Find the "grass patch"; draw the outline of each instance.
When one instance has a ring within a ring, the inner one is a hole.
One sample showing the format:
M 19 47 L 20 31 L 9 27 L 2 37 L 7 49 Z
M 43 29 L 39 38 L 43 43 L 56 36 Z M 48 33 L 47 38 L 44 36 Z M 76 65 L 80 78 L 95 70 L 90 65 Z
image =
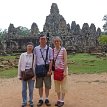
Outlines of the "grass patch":
M 97 58 L 96 55 L 92 55 L 84 53 L 80 54 L 70 55 L 68 55 L 68 61 L 69 65 L 68 63 L 69 71 L 70 73 L 74 73 L 78 74 L 83 73 L 100 73 L 107 72 L 107 57 L 103 57 Z M 8 70 L 0 70 L 0 78 L 12 78 L 17 76 L 17 68 L 11 68 Z M 17 57 L 15 56 L 3 56 L 5 57 L 0 56 L 0 58 L 9 59 L 14 59 Z
M 10 59 L 11 59 L 11 60 L 16 58 L 16 56 L 0 56 L 0 59 L 2 59 L 2 58 L 7 60 Z
M 0 71 L 0 78 L 12 78 L 17 76 L 17 68 L 10 68 L 12 69 Z
M 70 72 L 73 73 L 98 73 L 107 72 L 107 57 L 103 57 L 97 58 L 96 55 L 84 54 L 78 54 L 74 55 L 68 55 L 69 69 Z M 73 63 L 70 63 L 71 62 Z

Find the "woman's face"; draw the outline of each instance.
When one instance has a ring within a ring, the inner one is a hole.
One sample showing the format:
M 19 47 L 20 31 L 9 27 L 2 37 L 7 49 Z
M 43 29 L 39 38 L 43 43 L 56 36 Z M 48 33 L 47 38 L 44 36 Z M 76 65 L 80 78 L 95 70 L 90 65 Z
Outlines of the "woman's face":
M 54 39 L 54 46 L 57 47 L 61 46 L 61 41 L 58 39 Z
M 32 52 L 34 47 L 34 46 L 29 44 L 28 46 L 27 44 L 27 52 Z

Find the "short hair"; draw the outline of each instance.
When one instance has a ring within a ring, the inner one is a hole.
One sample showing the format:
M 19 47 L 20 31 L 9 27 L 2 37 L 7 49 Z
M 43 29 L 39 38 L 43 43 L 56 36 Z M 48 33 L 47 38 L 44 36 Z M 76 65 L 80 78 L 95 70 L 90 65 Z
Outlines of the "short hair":
M 52 41 L 54 44 L 54 40 L 59 40 L 62 46 L 63 43 L 60 37 L 58 36 L 54 36 L 56 37 L 53 37 Z
M 47 36 L 44 34 L 43 34 L 39 36 L 39 41 L 41 37 L 46 37 L 47 40 Z
M 27 45 L 31 45 L 34 46 L 33 42 L 28 42 Z

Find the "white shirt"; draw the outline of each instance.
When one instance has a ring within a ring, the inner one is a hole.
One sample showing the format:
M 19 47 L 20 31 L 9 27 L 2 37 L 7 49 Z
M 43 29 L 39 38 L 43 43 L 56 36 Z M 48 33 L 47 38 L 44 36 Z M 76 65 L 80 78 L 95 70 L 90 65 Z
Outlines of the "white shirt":
M 25 71 L 25 69 L 29 69 L 32 68 L 32 65 L 33 53 L 29 54 L 26 52 L 24 54 L 23 52 L 20 56 L 20 57 L 18 65 L 18 78 L 21 78 L 21 71 Z M 35 75 L 35 62 L 36 58 L 35 60 L 35 54 L 34 56 L 33 69 Z
M 37 65 L 45 65 L 45 62 L 44 61 L 46 59 L 46 51 L 48 46 L 46 45 L 45 48 L 41 48 L 40 45 L 34 48 L 34 53 L 36 55 L 36 63 Z M 51 59 L 52 60 L 53 59 L 53 51 L 52 51 L 52 48 L 50 46 L 48 51 L 48 58 L 46 64 L 49 64 Z M 41 52 L 42 52 L 43 55 L 43 57 L 42 57 Z M 43 57 L 44 57 L 44 60 L 43 60 Z

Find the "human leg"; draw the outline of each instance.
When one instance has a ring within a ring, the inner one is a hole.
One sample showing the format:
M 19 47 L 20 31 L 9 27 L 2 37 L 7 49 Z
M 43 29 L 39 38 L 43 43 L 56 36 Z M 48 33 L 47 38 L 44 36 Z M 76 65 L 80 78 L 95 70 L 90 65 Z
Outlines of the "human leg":
M 27 81 L 22 80 L 22 106 L 25 106 L 27 103 Z

